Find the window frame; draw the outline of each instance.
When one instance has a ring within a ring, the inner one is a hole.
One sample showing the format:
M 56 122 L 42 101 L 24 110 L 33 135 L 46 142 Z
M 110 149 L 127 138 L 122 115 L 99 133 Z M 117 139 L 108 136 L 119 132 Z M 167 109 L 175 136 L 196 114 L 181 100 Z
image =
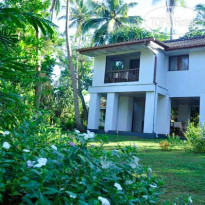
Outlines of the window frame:
M 181 55 L 169 56 L 169 67 L 168 71 L 188 71 L 189 69 L 189 54 L 184 54 L 186 55 Z M 178 59 L 183 57 L 187 57 L 188 59 L 188 69 L 184 70 L 180 70 L 179 67 L 179 60 Z M 177 70 L 171 70 L 171 59 L 173 58 L 177 58 Z

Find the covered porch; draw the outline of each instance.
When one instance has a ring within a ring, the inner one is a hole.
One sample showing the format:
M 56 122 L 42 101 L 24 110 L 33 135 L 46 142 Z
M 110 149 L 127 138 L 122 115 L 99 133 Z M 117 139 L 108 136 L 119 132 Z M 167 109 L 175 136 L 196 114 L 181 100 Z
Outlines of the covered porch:
M 141 137 L 143 133 L 144 134 L 154 137 L 159 134 L 167 135 L 170 131 L 170 111 L 171 107 L 170 98 L 166 95 L 162 95 L 158 93 L 154 92 L 143 92 L 110 93 L 92 93 L 91 96 L 88 124 L 88 129 L 95 130 L 103 130 L 111 132 L 121 132 L 125 134 L 129 132 L 130 133 L 134 133 Z M 102 98 L 103 100 L 104 103 L 102 103 Z

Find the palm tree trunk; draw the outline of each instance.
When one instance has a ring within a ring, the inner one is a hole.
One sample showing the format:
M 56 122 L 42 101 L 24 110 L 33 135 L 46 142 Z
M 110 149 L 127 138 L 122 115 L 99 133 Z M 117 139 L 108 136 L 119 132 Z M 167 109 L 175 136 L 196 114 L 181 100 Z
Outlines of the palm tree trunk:
M 41 63 L 40 58 L 39 60 L 38 58 L 36 69 L 37 83 L 36 81 L 35 92 L 35 107 L 38 109 L 40 105 L 41 94 L 42 88 L 41 81 L 40 77 L 41 79 Z M 40 31 L 38 31 L 37 30 L 36 35 L 37 40 L 40 39 L 41 35 Z M 40 55 L 40 51 L 38 45 L 36 46 L 36 50 L 38 57 L 39 58 Z
M 170 40 L 174 39 L 173 38 L 173 23 L 172 12 L 169 12 L 170 24 Z
M 69 66 L 71 74 L 71 77 L 73 89 L 74 101 L 75 118 L 76 124 L 76 128 L 80 130 L 83 130 L 83 127 L 80 114 L 79 106 L 78 95 L 77 82 L 76 75 L 74 69 L 74 67 L 72 59 L 72 51 L 70 42 L 69 27 L 69 16 L 70 4 L 70 0 L 67 0 L 66 11 L 66 39 L 67 51 Z

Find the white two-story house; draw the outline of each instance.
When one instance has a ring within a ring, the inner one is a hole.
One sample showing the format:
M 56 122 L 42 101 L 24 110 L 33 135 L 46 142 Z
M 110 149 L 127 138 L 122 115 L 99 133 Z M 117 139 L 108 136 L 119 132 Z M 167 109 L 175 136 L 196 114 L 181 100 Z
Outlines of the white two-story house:
M 106 99 L 105 116 L 104 129 L 110 131 L 121 131 L 147 134 L 151 136 L 155 136 L 161 134 L 168 135 L 171 129 L 175 128 L 182 131 L 186 128 L 188 122 L 199 115 L 200 117 L 200 122 L 205 122 L 205 37 L 162 42 L 153 38 L 132 41 L 82 49 L 77 50 L 82 54 L 95 58 L 92 88 L 91 86 L 89 90 L 90 96 L 90 100 L 88 124 L 88 129 L 95 131 L 99 129 L 100 121 L 100 106 L 102 98 Z

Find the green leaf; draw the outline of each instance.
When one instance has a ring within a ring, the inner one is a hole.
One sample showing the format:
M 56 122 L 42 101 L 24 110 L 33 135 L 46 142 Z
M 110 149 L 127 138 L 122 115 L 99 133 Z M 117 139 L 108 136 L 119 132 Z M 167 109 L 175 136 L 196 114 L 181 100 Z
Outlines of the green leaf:
M 54 194 L 58 193 L 60 191 L 55 188 L 46 187 L 45 189 L 46 190 L 41 193 L 50 195 L 51 193 L 51 195 Z

